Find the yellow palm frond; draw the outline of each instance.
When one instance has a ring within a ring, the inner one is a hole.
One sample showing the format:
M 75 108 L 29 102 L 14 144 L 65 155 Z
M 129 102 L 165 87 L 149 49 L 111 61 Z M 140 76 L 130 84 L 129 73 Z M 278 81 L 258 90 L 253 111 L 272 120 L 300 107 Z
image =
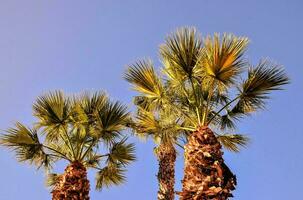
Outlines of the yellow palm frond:
M 227 149 L 234 152 L 238 152 L 240 151 L 240 147 L 246 147 L 248 144 L 250 140 L 251 139 L 247 136 L 240 134 L 222 134 L 217 136 L 218 141 Z
M 161 98 L 161 96 L 163 92 L 163 87 L 162 83 L 160 79 L 156 73 L 153 65 L 151 61 L 152 60 L 141 60 L 143 61 L 139 61 L 132 65 L 128 67 L 128 69 L 124 77 L 128 82 L 132 84 L 133 88 L 133 89 L 150 98 Z
M 165 72 L 166 72 L 168 76 L 175 77 L 181 77 L 186 78 L 192 77 L 193 70 L 196 65 L 198 61 L 198 57 L 202 46 L 202 41 L 200 36 L 197 32 L 195 28 L 179 28 L 176 32 L 172 34 L 167 37 L 165 43 L 160 46 L 160 54 L 162 62 L 165 68 Z
M 242 72 L 243 68 L 246 64 L 246 62 L 243 56 L 244 53 L 248 44 L 248 39 L 245 37 L 237 37 L 231 34 L 224 34 L 221 39 L 220 34 L 216 34 L 212 37 L 208 36 L 204 41 L 204 45 L 200 55 L 199 62 L 199 66 L 194 69 L 202 81 L 213 82 L 217 83 L 218 89 L 224 90 L 232 84 L 234 84 L 237 77 Z

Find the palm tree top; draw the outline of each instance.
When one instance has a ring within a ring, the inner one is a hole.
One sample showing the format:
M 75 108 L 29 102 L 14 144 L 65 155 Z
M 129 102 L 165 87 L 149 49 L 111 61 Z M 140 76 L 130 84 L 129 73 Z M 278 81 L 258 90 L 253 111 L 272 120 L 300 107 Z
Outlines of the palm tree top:
M 216 130 L 218 137 L 227 148 L 231 150 L 238 151 L 233 144 L 244 145 L 248 142 L 248 137 L 238 134 L 230 134 L 235 130 L 237 122 L 242 118 L 264 108 L 272 90 L 281 90 L 282 86 L 289 83 L 289 79 L 281 66 L 267 60 L 262 60 L 255 66 L 251 66 L 245 54 L 250 40 L 246 37 L 239 37 L 229 33 L 220 34 L 216 34 L 202 38 L 196 29 L 192 27 L 179 28 L 179 29 L 168 36 L 160 47 L 160 59 L 162 63 L 161 71 L 163 72 L 161 76 L 157 75 L 151 61 L 139 61 L 135 65 L 131 65 L 125 77 L 140 94 L 135 100 L 149 109 L 153 109 L 157 107 L 160 109 L 170 107 L 180 119 L 178 121 L 180 127 L 187 131 L 193 131 L 202 126 L 213 126 Z M 228 147 L 227 141 L 231 141 Z
M 100 189 L 104 186 L 108 186 L 121 183 L 125 180 L 125 166 L 135 160 L 134 150 L 135 152 L 134 144 L 127 144 L 123 131 L 129 119 L 129 114 L 126 107 L 119 102 L 112 102 L 104 92 L 97 92 L 93 94 L 85 93 L 77 96 L 67 97 L 60 91 L 54 91 L 42 96 L 38 97 L 33 106 L 33 113 L 38 119 L 35 123 L 32 128 L 27 127 L 19 122 L 16 123 L 14 127 L 8 129 L 5 134 L 1 135 L 0 141 L 2 145 L 12 149 L 15 153 L 19 162 L 28 162 L 35 165 L 39 168 L 43 166 L 50 171 L 52 165 L 59 160 L 65 160 L 69 162 L 80 162 L 87 168 L 92 168 L 97 170 L 96 183 L 96 188 Z M 54 178 L 57 176 L 51 175 L 50 177 Z

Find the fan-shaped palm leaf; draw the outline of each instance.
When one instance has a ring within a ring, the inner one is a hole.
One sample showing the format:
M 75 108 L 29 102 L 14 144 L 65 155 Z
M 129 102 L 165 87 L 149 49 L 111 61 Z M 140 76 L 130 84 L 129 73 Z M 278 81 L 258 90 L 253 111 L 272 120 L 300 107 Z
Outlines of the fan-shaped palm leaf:
M 96 189 L 99 190 L 103 188 L 104 187 L 109 187 L 113 185 L 118 185 L 124 183 L 126 179 L 125 174 L 124 176 L 125 170 L 120 166 L 122 165 L 118 165 L 110 163 L 109 165 L 101 169 L 97 172 L 96 179 Z
M 161 58 L 165 67 L 165 69 L 170 76 L 175 78 L 185 76 L 192 77 L 193 73 L 193 69 L 196 65 L 198 61 L 198 57 L 201 49 L 202 43 L 200 36 L 197 33 L 195 28 L 181 28 L 174 33 L 167 37 L 165 43 L 160 46 L 160 52 Z
M 17 122 L 14 128 L 11 128 L 7 130 L 7 134 L 2 135 L 0 139 L 0 144 L 8 147 L 14 150 L 16 154 L 17 159 L 21 162 L 23 162 L 27 161 L 36 165 L 39 167 L 43 165 L 46 167 L 49 167 L 52 161 L 48 154 L 46 154 L 43 148 L 43 146 L 40 142 L 38 137 L 37 130 L 32 130 L 26 127 L 22 124 L 18 122 Z
M 214 86 L 218 86 L 219 91 L 225 90 L 230 85 L 235 83 L 235 81 L 238 76 L 242 71 L 247 62 L 243 59 L 243 55 L 246 49 L 248 43 L 248 39 L 244 37 L 237 37 L 231 34 L 224 34 L 222 38 L 216 33 L 213 38 L 207 37 L 204 41 L 204 46 L 201 52 L 199 60 L 199 65 L 195 69 L 201 81 L 206 83 L 215 84 Z
M 128 71 L 126 72 L 124 77 L 127 81 L 133 85 L 133 89 L 141 93 L 150 98 L 156 98 L 156 99 L 160 98 L 163 92 L 163 86 L 161 82 L 156 73 L 152 63 L 150 60 L 142 60 L 128 67 Z
M 108 154 L 108 162 L 117 163 L 118 163 L 124 166 L 125 165 L 130 164 L 131 162 L 135 160 L 135 155 L 134 153 L 135 149 L 133 144 L 126 144 L 126 142 L 127 138 L 122 139 L 122 140 L 111 145 L 110 150 Z
M 70 102 L 68 98 L 65 98 L 63 92 L 59 91 L 55 91 L 43 96 L 38 97 L 38 98 L 34 104 L 33 107 L 34 112 L 34 116 L 38 117 L 39 121 L 37 123 L 38 127 L 43 127 L 46 134 L 47 139 L 52 140 L 58 140 L 60 134 L 58 133 L 62 131 L 62 127 L 66 126 L 68 122 L 70 115 Z
M 240 97 L 235 109 L 239 110 L 240 112 L 247 113 L 252 112 L 259 108 L 264 108 L 265 100 L 269 98 L 268 93 L 273 90 L 280 90 L 282 85 L 289 83 L 289 80 L 284 71 L 281 67 L 273 63 L 266 60 L 262 60 L 255 68 L 250 68 L 248 72 L 248 78 L 242 83 L 241 87 L 238 88 L 240 93 L 239 96 Z
M 220 143 L 228 150 L 235 152 L 239 152 L 240 151 L 240 147 L 246 147 L 248 144 L 250 140 L 247 136 L 239 134 L 224 134 L 220 135 L 217 135 L 217 138 Z

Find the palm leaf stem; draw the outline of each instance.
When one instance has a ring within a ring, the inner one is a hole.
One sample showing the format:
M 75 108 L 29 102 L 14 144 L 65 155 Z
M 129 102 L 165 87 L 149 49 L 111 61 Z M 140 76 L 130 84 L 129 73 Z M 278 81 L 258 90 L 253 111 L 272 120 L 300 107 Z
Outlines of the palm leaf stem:
M 78 148 L 77 155 L 77 160 L 79 158 L 80 159 L 84 148 L 85 140 L 83 139 L 80 144 L 80 148 Z M 89 132 L 89 128 L 86 127 L 86 132 Z
M 62 155 L 51 154 L 47 154 L 47 155 L 59 158 L 66 159 L 68 158 L 62 156 Z M 70 159 L 69 161 L 71 162 Z
M 192 78 L 193 77 L 189 77 L 189 78 L 193 92 L 196 104 L 198 102 L 198 98 L 197 97 L 196 92 Z
M 69 145 L 73 155 L 74 159 L 76 159 L 76 155 L 73 147 L 71 141 L 70 137 L 68 135 L 67 129 L 63 126 L 64 133 L 67 138 Z
M 179 129 L 184 130 L 191 131 L 195 131 L 196 129 L 195 128 L 183 127 L 178 127 Z
M 93 147 L 95 145 L 96 141 L 99 141 L 97 140 L 92 140 L 91 144 L 90 145 L 86 150 L 80 159 L 81 160 L 83 160 L 87 154 Z
M 207 123 L 208 126 L 214 118 L 219 115 L 221 111 L 222 111 L 231 104 L 241 97 L 240 95 L 234 98 L 234 99 L 229 102 L 224 106 L 217 112 L 213 115 L 215 116 L 212 116 L 212 117 Z
M 208 115 L 208 113 L 211 108 L 209 108 L 210 101 L 212 97 L 214 89 L 213 90 L 214 82 L 215 81 L 211 81 L 211 84 L 209 90 L 210 88 L 209 94 L 208 92 L 207 102 L 205 110 L 203 114 L 202 125 L 205 125 L 206 119 Z
M 51 151 L 52 151 L 62 156 L 62 158 L 63 158 L 71 162 L 73 161 L 69 159 L 66 155 L 55 149 L 45 145 L 42 145 L 42 147 L 43 147 L 50 150 Z

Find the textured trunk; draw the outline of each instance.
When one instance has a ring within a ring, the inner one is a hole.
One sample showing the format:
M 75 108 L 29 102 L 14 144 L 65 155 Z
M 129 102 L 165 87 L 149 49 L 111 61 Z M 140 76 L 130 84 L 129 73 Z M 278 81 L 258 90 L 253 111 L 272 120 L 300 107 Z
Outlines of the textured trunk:
M 90 187 L 89 182 L 87 178 L 87 174 L 86 169 L 81 163 L 76 161 L 67 166 L 64 173 L 59 179 L 52 192 L 52 200 L 89 200 L 89 193 Z
M 201 127 L 190 135 L 188 142 L 185 146 L 185 161 L 184 178 L 182 182 L 183 185 L 182 192 L 179 193 L 180 197 L 180 200 L 225 200 L 232 196 L 231 191 L 235 189 L 236 182 L 236 178 L 225 164 L 222 157 L 223 153 L 221 150 L 221 145 L 217 140 L 213 132 L 207 127 Z
M 158 180 L 159 187 L 158 194 L 158 200 L 174 200 L 174 194 L 175 174 L 175 167 L 176 155 L 176 151 L 173 145 L 167 145 L 161 144 L 157 149 L 156 151 L 159 163 Z

